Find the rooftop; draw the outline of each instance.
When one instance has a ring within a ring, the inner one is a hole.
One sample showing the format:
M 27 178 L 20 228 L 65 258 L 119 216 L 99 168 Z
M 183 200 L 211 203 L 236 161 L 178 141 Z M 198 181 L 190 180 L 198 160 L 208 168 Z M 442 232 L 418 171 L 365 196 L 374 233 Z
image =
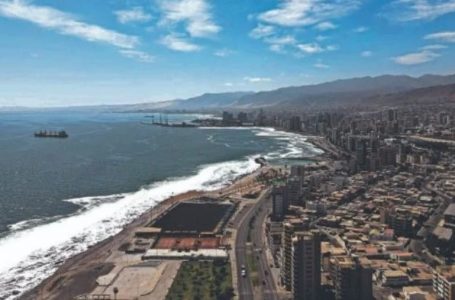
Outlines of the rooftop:
M 451 282 L 455 282 L 455 265 L 451 265 L 447 266 L 442 266 L 438 267 L 436 271 L 440 276 L 444 277 L 447 281 Z
M 222 203 L 211 201 L 193 202 L 182 202 L 176 205 L 150 225 L 157 228 L 161 228 L 162 232 L 167 233 L 193 233 L 212 232 L 217 230 L 218 226 L 229 214 L 233 208 L 233 204 L 224 202 Z
M 452 216 L 455 217 L 455 203 L 451 203 L 453 204 L 450 204 L 446 210 L 445 209 L 444 215 L 448 216 Z

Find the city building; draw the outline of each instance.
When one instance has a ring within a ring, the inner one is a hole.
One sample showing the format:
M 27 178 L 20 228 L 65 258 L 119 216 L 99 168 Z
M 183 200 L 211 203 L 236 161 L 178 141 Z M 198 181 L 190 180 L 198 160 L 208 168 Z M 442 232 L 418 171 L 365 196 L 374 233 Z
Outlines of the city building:
M 286 194 L 286 187 L 284 186 L 274 186 L 273 190 L 272 191 L 272 217 L 273 221 L 279 221 L 283 220 L 284 217 L 288 210 L 289 205 Z
M 298 206 L 302 206 L 303 205 L 302 196 L 302 180 L 300 177 L 294 176 L 289 178 L 288 179 L 286 185 L 286 194 L 287 200 L 290 205 Z
M 292 239 L 292 294 L 294 299 L 305 300 L 320 300 L 321 276 L 321 246 L 320 233 L 317 231 L 304 231 L 302 232 L 296 232 Z
M 433 289 L 438 296 L 439 297 L 444 300 L 451 300 L 455 299 L 455 265 L 451 265 L 449 266 L 440 266 L 435 269 L 433 275 Z
M 364 259 L 360 259 L 357 257 L 341 256 L 331 258 L 331 271 L 335 294 L 335 300 L 369 300 L 373 299 L 372 278 L 373 270 L 368 260 Z
M 281 254 L 281 281 L 284 286 L 286 290 L 291 291 L 292 287 L 292 239 L 295 232 L 304 230 L 307 225 L 299 218 L 291 218 L 293 219 L 288 219 L 283 222 L 283 226 Z
M 455 229 L 455 203 L 451 203 L 453 204 L 450 204 L 446 210 L 445 209 L 444 216 L 445 226 L 452 227 L 454 227 Z

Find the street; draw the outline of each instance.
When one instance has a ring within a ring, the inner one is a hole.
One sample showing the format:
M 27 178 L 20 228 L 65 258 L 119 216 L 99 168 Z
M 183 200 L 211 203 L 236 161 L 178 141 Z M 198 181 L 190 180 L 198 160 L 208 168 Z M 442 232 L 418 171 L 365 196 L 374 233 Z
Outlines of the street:
M 264 223 L 268 213 L 270 205 L 269 193 L 264 193 L 258 199 L 255 205 L 249 209 L 238 226 L 235 248 L 237 264 L 238 282 L 238 287 L 239 299 L 254 299 L 254 288 L 251 277 L 250 271 L 248 268 L 248 250 L 257 267 L 257 272 L 258 292 L 261 291 L 262 295 L 256 295 L 256 299 L 279 299 L 276 292 L 276 289 L 266 257 L 264 236 L 262 224 Z M 241 265 L 247 266 L 247 273 L 246 277 L 241 277 Z M 248 235 L 250 227 L 251 222 L 251 241 L 248 245 Z

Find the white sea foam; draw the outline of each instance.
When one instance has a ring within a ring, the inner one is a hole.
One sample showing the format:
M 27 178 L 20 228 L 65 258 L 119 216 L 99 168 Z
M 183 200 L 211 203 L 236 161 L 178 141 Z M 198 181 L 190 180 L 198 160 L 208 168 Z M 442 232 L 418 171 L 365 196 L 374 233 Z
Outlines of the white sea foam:
M 170 196 L 192 190 L 214 190 L 226 185 L 239 176 L 249 173 L 255 170 L 258 166 L 254 161 L 254 157 L 249 157 L 239 161 L 233 161 L 202 166 L 195 175 L 183 178 L 175 178 L 153 184 L 136 192 L 105 196 L 87 197 L 64 200 L 80 205 L 81 209 L 72 215 L 57 219 L 44 219 L 24 221 L 11 226 L 11 233 L 0 240 L 0 299 L 14 299 L 13 292 L 21 293 L 35 286 L 57 269 L 60 264 L 70 257 L 85 250 L 90 246 L 119 232 L 123 227 L 148 209 Z M 223 129 L 249 129 L 259 136 L 266 136 L 280 140 L 283 144 L 282 148 L 264 156 L 268 159 L 298 157 L 302 157 L 302 148 L 314 154 L 319 151 L 304 141 L 305 137 L 295 134 L 278 131 L 271 128 L 224 127 Z M 221 129 L 216 127 L 212 129 Z
M 215 126 L 202 126 L 197 128 L 202 129 L 208 129 L 225 130 L 248 130 L 257 129 L 261 129 L 261 127 L 253 127 L 229 126 L 219 127 Z
M 83 205 L 85 209 L 80 212 L 53 222 L 20 231 L 14 231 L 0 241 L 0 299 L 13 299 L 12 291 L 22 292 L 36 285 L 56 270 L 58 264 L 73 255 L 86 250 L 89 246 L 117 233 L 127 224 L 142 213 L 173 194 L 177 194 L 196 189 L 203 190 L 210 190 L 220 188 L 233 180 L 237 177 L 251 172 L 258 167 L 252 156 L 245 160 L 219 163 L 202 167 L 196 175 L 184 178 L 177 178 L 157 183 L 133 193 L 99 197 L 89 197 L 67 200 Z
M 297 133 L 287 132 L 276 130 L 273 128 L 255 128 L 254 131 L 257 136 L 261 136 L 273 138 L 277 140 L 285 142 L 287 151 L 281 152 L 274 152 L 270 153 L 265 156 L 266 159 L 287 158 L 298 158 L 308 156 L 313 156 L 322 153 L 321 149 L 316 148 L 310 143 L 307 142 L 307 137 Z

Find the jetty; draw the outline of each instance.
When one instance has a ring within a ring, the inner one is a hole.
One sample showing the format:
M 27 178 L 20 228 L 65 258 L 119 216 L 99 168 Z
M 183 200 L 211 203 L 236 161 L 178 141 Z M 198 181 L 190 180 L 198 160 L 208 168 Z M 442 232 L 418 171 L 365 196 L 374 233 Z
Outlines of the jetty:
M 158 121 L 155 121 L 155 117 L 153 115 L 151 116 L 146 116 L 147 118 L 151 118 L 153 122 L 141 122 L 142 124 L 147 125 L 158 126 L 162 127 L 187 128 L 191 128 L 198 127 L 198 125 L 190 123 L 185 122 L 177 123 L 170 123 L 166 114 L 164 117 L 160 114 L 159 119 Z

